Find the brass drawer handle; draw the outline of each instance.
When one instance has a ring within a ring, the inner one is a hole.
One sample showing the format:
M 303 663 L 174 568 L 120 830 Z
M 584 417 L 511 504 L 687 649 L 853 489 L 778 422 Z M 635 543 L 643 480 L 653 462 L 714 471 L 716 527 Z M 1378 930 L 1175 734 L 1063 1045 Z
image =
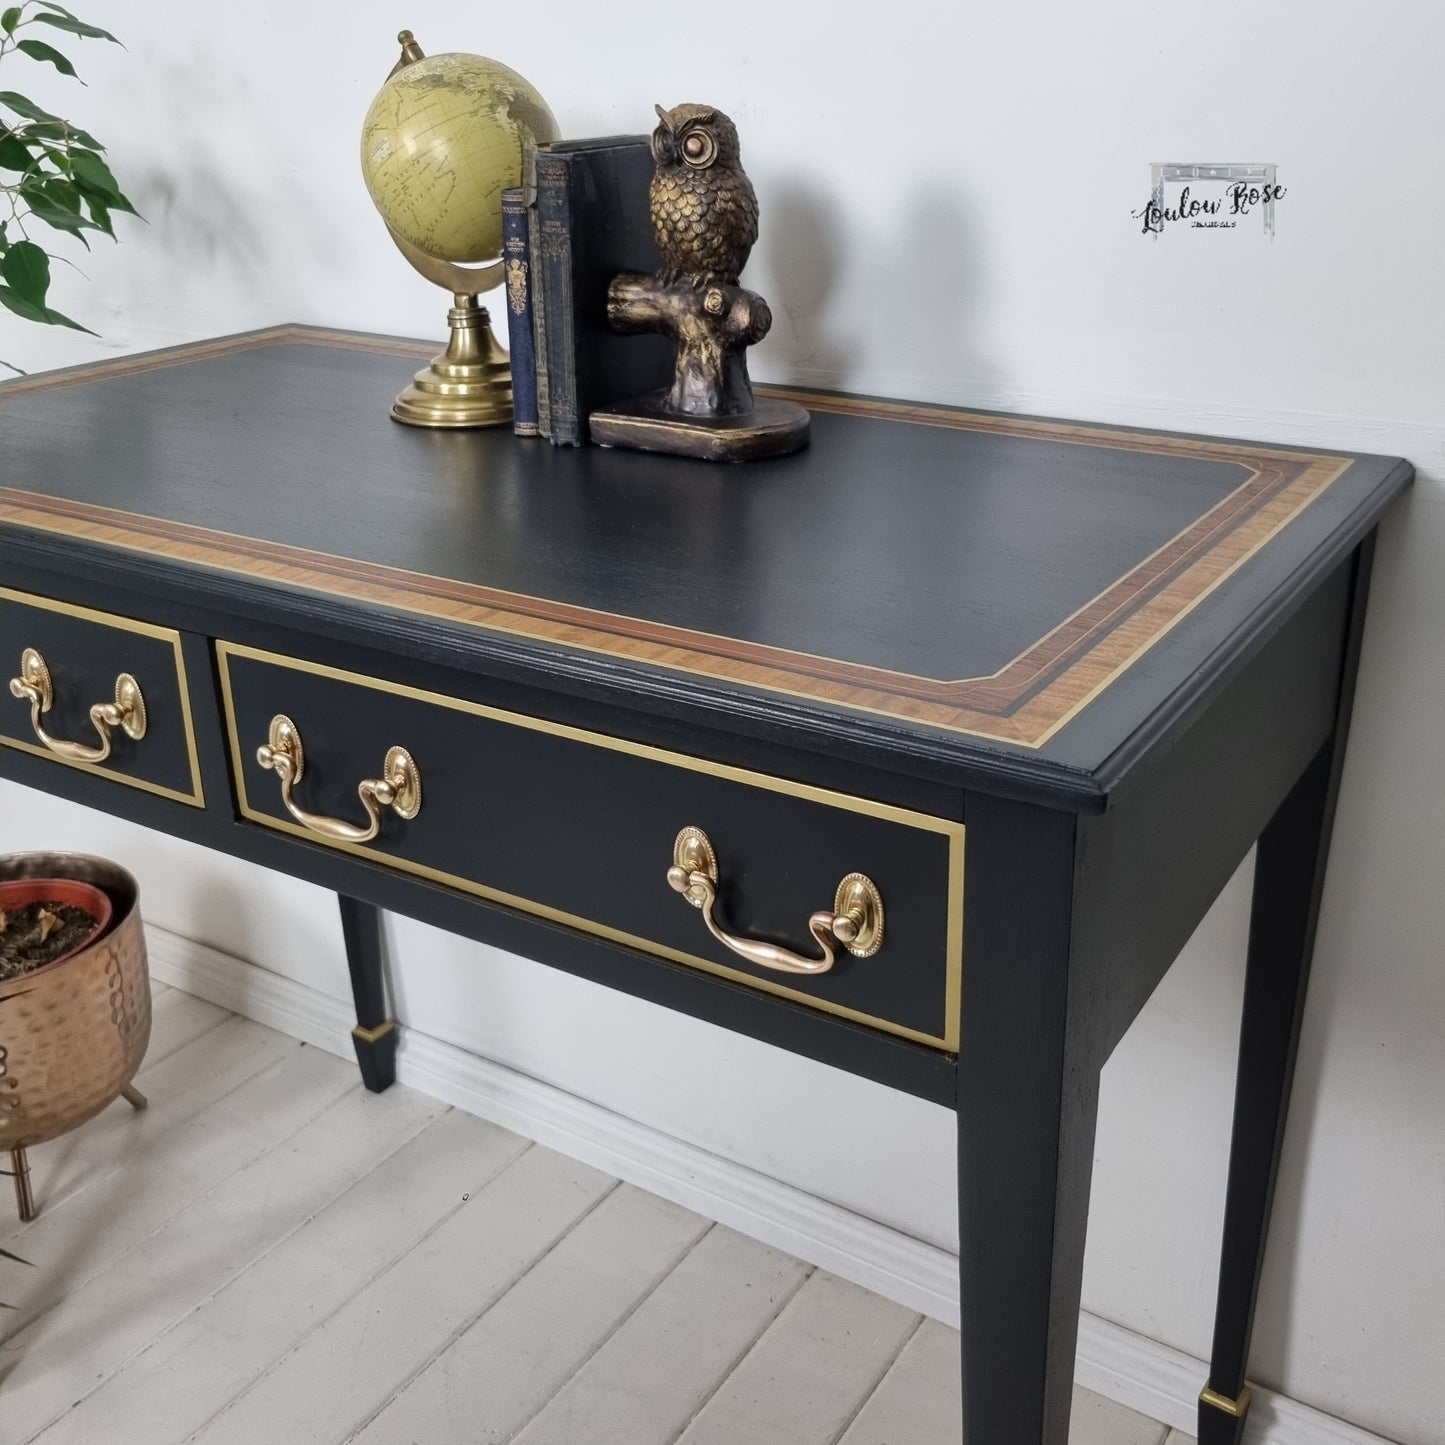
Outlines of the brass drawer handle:
M 262 767 L 276 772 L 280 780 L 282 800 L 289 813 L 307 829 L 327 839 L 361 844 L 375 839 L 381 830 L 383 808 L 391 808 L 401 819 L 415 819 L 421 808 L 421 780 L 414 760 L 406 749 L 394 746 L 386 753 L 382 778 L 362 780 L 357 789 L 370 821 L 366 828 L 340 820 L 308 813 L 296 803 L 291 788 L 303 778 L 305 764 L 304 750 L 298 729 L 289 717 L 278 713 L 270 723 L 268 743 L 258 748 L 257 759 Z
M 50 752 L 67 761 L 95 764 L 104 763 L 111 756 L 114 730 L 118 728 L 134 741 L 143 740 L 147 729 L 147 712 L 139 684 L 131 674 L 122 673 L 116 678 L 114 702 L 94 704 L 88 712 L 101 740 L 98 746 L 60 740 L 47 733 L 42 722 L 42 716 L 50 711 L 54 703 L 54 688 L 51 674 L 41 654 L 35 648 L 26 648 L 22 654 L 20 676 L 11 679 L 9 686 L 13 697 L 30 702 L 32 727 L 36 736 Z
M 819 974 L 829 971 L 835 963 L 835 941 L 859 958 L 875 954 L 883 943 L 884 923 L 883 901 L 875 884 L 862 873 L 850 873 L 839 883 L 832 911 L 816 911 L 808 920 L 809 931 L 824 953 L 821 959 L 810 958 L 769 943 L 737 937 L 720 928 L 713 914 L 718 889 L 719 871 L 715 852 L 707 835 L 700 828 L 684 827 L 674 843 L 673 864 L 666 873 L 669 885 L 702 913 L 707 929 L 725 946 L 757 966 L 788 973 Z

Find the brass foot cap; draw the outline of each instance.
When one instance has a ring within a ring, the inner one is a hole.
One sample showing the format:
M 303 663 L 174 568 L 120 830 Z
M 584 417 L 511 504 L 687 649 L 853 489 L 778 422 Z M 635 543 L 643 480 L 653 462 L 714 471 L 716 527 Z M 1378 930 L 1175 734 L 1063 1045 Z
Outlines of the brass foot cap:
M 1252 1389 L 1246 1385 L 1237 1399 L 1225 1396 L 1207 1387 L 1201 1393 L 1199 1400 L 1200 1406 L 1207 1406 L 1235 1419 L 1243 1419 L 1247 1413 L 1252 1399 Z

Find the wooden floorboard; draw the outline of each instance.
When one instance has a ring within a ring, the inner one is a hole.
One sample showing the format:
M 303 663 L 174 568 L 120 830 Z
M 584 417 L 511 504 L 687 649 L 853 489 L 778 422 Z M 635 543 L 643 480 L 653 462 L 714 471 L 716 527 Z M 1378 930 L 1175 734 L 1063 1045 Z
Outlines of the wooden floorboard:
M 153 994 L 152 1007 L 153 1012 L 151 1038 L 145 1062 L 147 1068 L 152 1068 L 162 1060 L 223 1024 L 232 1015 L 225 1009 L 208 1001 L 176 989 L 166 989 L 163 994 Z
M 489 1310 L 442 1352 L 354 1437 L 354 1445 L 414 1445 L 418 1441 L 468 1441 L 470 1445 L 498 1445 L 512 1438 L 601 1346 L 711 1226 L 700 1216 L 625 1184 L 614 1191 Z
M 145 1157 L 173 1130 L 197 1118 L 223 1098 L 298 1049 L 297 1042 L 251 1021 L 235 1017 L 138 1074 L 134 1082 L 150 1101 L 146 1110 L 136 1111 L 120 1099 L 75 1132 L 30 1151 L 32 1181 L 40 1217 L 23 1227 L 9 1214 L 0 1226 L 0 1243 L 25 1255 L 30 1236 L 41 1236 L 62 1216 L 64 1236 L 77 1239 L 85 1230 L 66 1212 L 91 1193 L 90 1206 L 130 1187 L 119 1171 L 145 1169 Z M 7 1329 L 0 1320 L 0 1335 Z
M 456 1209 L 463 1195 L 486 1181 L 488 1169 L 498 1172 L 527 1147 L 525 1139 L 452 1109 L 433 1120 L 356 1183 L 180 1321 L 38 1437 L 38 1445 L 105 1440 L 115 1420 L 145 1420 L 148 1445 L 179 1445 L 288 1354 L 311 1332 Z
M 317 1051 L 293 1046 L 279 1060 L 204 1111 L 163 1134 L 148 1148 L 135 1150 L 106 1180 L 72 1200 L 70 1209 L 44 1210 L 17 1242 L 16 1251 L 29 1259 L 46 1261 L 44 1268 L 26 1277 L 13 1309 L 1 1320 L 0 1377 L 4 1375 L 13 1347 L 36 1320 L 61 1301 L 92 1297 L 84 1293 L 127 1252 L 139 1246 L 251 1162 L 267 1156 L 271 1150 L 355 1085 L 338 1061 Z M 146 1110 L 130 1119 L 117 1118 L 119 1128 L 138 1134 Z
M 957 1445 L 960 1415 L 957 1332 L 609 1176 L 403 1087 L 370 1096 L 357 1083 L 354 1066 L 172 989 L 156 989 L 151 1052 L 137 1081 L 152 1103 L 139 1113 L 118 1102 L 72 1135 L 32 1151 L 41 1216 L 25 1227 L 0 1214 L 0 1241 L 36 1265 L 5 1272 L 5 1297 L 20 1307 L 0 1322 L 0 1445 L 629 1445 Z M 1077 1391 L 1071 1445 L 1165 1445 L 1166 1427 Z
M 383 1405 L 396 1388 L 420 1371 L 564 1234 L 616 1187 L 615 1179 L 535 1144 L 483 1189 L 481 1173 L 473 1192 L 427 1237 L 311 1333 L 301 1344 L 193 1437 L 197 1445 L 254 1445 L 261 1440 L 285 1441 L 289 1445 L 345 1439 Z
M 932 1320 L 923 1320 L 840 1439 L 839 1445 L 936 1445 L 957 1445 L 961 1435 L 960 1344 L 958 1332 Z
M 23 1441 L 69 1409 L 82 1387 L 94 1388 L 331 1200 L 423 1126 L 439 1106 L 417 1094 L 397 1100 L 388 1109 L 354 1083 L 326 1109 L 322 1089 L 302 1091 L 298 1113 L 312 1116 L 273 1148 L 221 1183 L 0 1347 L 0 1394 L 4 1399 L 6 1428 Z M 284 1098 L 276 1097 L 272 1107 L 285 1108 Z
M 515 1438 L 519 1445 L 573 1445 L 585 1439 L 592 1445 L 671 1445 L 809 1275 L 808 1266 L 727 1229 L 715 1226 Z
M 817 1445 L 834 1445 L 874 1390 L 921 1321 L 916 1313 L 820 1270 L 802 1287 L 684 1431 L 679 1445 Z

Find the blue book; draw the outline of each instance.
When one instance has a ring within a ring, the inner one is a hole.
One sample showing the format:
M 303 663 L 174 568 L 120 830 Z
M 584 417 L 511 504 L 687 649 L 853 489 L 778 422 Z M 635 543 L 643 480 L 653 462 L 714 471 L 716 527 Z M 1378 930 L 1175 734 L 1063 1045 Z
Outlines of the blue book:
M 537 381 L 528 210 L 523 188 L 509 188 L 502 191 L 503 254 L 513 403 L 513 431 L 521 437 L 539 435 Z

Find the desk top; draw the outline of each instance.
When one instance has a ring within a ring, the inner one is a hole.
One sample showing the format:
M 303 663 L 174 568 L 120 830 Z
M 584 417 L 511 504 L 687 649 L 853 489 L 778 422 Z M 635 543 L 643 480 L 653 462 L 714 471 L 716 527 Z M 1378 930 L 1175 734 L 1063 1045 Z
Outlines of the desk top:
M 17 527 L 214 576 L 246 576 L 255 587 L 319 594 L 459 639 L 481 660 L 500 647 L 542 669 L 564 662 L 639 697 L 680 694 L 728 708 L 980 766 L 1071 775 L 1105 790 L 1139 746 L 1263 639 L 1368 530 L 1413 474 L 1402 461 L 814 393 L 788 392 L 814 412 L 812 448 L 796 456 L 732 467 L 598 448 L 563 450 L 501 430 L 443 433 L 401 428 L 387 417 L 391 399 L 434 346 L 288 326 L 0 385 L 0 542 Z

